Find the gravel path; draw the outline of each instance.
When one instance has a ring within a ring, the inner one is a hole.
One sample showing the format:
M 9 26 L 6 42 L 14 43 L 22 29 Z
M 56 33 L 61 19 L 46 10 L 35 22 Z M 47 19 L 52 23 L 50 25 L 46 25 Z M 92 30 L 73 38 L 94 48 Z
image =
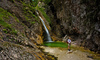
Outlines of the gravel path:
M 91 58 L 86 57 L 90 55 L 88 53 L 77 50 L 73 50 L 72 53 L 69 53 L 67 49 L 68 48 L 59 48 L 55 47 L 57 48 L 51 47 L 47 47 L 41 46 L 41 48 L 43 48 L 45 52 L 49 52 L 50 54 L 56 56 L 54 57 L 58 57 L 58 60 L 94 60 Z

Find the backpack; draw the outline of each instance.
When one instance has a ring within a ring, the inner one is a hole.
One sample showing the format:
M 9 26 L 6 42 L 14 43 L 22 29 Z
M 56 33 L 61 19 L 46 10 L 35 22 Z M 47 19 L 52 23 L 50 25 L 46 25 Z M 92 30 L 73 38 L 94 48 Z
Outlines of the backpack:
M 68 40 L 67 42 L 68 39 L 66 39 L 66 43 L 68 44 Z

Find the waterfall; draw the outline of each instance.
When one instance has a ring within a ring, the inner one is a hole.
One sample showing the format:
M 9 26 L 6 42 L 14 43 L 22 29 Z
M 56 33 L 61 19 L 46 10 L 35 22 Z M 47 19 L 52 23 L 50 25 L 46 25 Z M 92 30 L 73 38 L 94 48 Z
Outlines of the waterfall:
M 41 16 L 39 16 L 40 19 L 43 25 L 47 35 L 47 42 L 53 42 L 51 38 L 48 30 Z M 36 12 L 38 15 L 40 14 L 36 11 Z
M 42 18 L 39 16 L 40 19 L 42 23 L 47 34 L 47 39 L 48 41 L 46 42 L 52 42 L 52 40 L 50 36 L 49 32 Z

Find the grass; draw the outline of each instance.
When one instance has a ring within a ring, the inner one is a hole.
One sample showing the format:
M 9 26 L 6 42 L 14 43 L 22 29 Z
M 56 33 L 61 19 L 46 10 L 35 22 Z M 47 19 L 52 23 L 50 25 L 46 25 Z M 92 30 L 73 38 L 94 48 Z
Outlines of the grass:
M 5 21 L 1 20 L 0 19 L 0 24 L 5 27 L 11 30 L 11 25 L 6 23 Z
M 48 17 L 44 10 L 44 8 L 40 7 L 42 8 L 38 7 L 38 2 L 41 0 L 32 0 L 32 2 L 30 3 L 26 3 L 22 1 L 23 7 L 23 12 L 24 10 L 26 20 L 28 20 L 29 22 L 29 18 L 27 17 L 35 17 L 35 19 L 39 22 L 37 17 L 34 13 L 35 9 L 39 10 L 43 15 L 48 22 L 51 23 L 49 16 Z M 42 1 L 46 3 L 46 4 L 50 2 L 52 0 L 44 0 Z M 36 21 L 31 21 L 31 18 L 30 21 L 31 22 L 35 22 Z M 31 23 L 33 24 L 35 23 Z
M 15 29 L 11 28 L 11 25 L 2 20 L 0 20 L 0 24 L 6 28 L 7 28 L 8 29 L 3 29 L 4 32 L 7 33 L 9 32 L 6 30 L 9 29 L 11 30 L 10 33 L 13 34 L 17 35 L 17 31 Z
M 40 7 L 37 6 L 36 9 L 40 11 L 45 18 L 49 23 L 50 25 L 51 23 L 51 22 L 49 17 L 44 10 L 44 8 Z
M 55 47 L 61 47 L 65 48 L 69 46 L 68 45 L 67 43 L 59 42 L 44 42 L 43 44 L 44 46 Z
M 2 30 L 6 33 L 8 33 L 6 29 L 4 29 Z
M 35 22 L 30 22 L 33 24 L 35 24 Z
M 46 4 L 50 3 L 52 1 L 50 0 L 38 0 L 44 2 Z
M 33 2 L 29 3 L 22 2 L 23 6 L 23 11 L 25 15 L 24 16 L 28 22 L 31 22 L 29 23 L 34 24 L 36 21 L 32 21 L 34 20 L 30 18 L 34 17 L 37 21 L 38 23 L 39 22 L 37 16 L 33 13 L 35 12 L 35 8 L 34 4 L 36 3 L 37 6 L 38 0 L 34 0 Z
M 12 34 L 18 35 L 17 34 L 17 30 L 13 29 L 9 32 Z
M 32 2 L 35 7 L 36 7 L 39 1 L 37 0 L 35 0 Z
M 50 17 L 46 14 L 46 13 L 43 7 L 39 7 L 37 4 L 36 9 L 40 11 L 45 18 L 49 23 L 50 25 L 51 23 Z M 38 0 L 44 2 L 45 4 L 45 6 L 50 2 L 52 1 L 50 0 Z
M 5 21 L 10 18 L 8 17 L 13 15 L 12 14 L 1 8 L 0 9 L 0 25 L 1 25 L 6 28 L 2 30 L 6 33 L 8 33 L 9 32 L 9 33 L 17 35 L 17 31 L 13 28 L 11 28 L 11 24 L 9 24 L 6 22 Z M 8 30 L 7 29 L 11 30 L 10 31 L 10 32 Z M 15 17 L 14 15 L 13 17 Z M 17 18 L 16 17 L 16 19 L 17 19 Z

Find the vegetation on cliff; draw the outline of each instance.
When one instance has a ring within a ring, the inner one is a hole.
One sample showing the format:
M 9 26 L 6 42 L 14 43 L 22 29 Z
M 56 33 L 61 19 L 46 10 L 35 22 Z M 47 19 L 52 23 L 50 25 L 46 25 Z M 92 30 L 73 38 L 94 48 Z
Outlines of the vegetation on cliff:
M 37 60 L 37 59 L 41 60 L 48 59 L 48 58 L 51 60 L 52 58 L 51 56 L 47 56 L 40 50 L 39 49 L 37 45 L 43 43 L 43 35 L 44 33 L 42 24 L 41 24 L 37 14 L 36 15 L 36 10 L 38 10 L 41 16 L 42 16 L 45 18 L 47 25 L 52 28 L 52 37 L 54 37 L 56 41 L 62 41 L 62 39 L 67 33 L 67 35 L 72 37 L 72 40 L 77 40 L 80 46 L 83 46 L 90 49 L 92 51 L 97 52 L 95 53 L 100 53 L 100 8 L 100 4 L 99 0 L 87 0 L 89 1 L 81 0 L 43 0 L 1 0 L 0 3 L 0 53 L 3 53 L 1 54 L 0 55 L 0 60 L 9 59 L 19 59 L 19 58 L 23 60 L 25 59 L 32 60 L 32 59 Z M 67 45 L 63 43 L 57 42 L 58 43 L 63 44 L 61 45 L 58 44 L 56 47 L 58 47 L 58 45 L 61 47 L 67 47 Z M 45 43 L 45 45 L 49 45 L 51 46 L 56 44 L 57 43 L 53 43 L 49 44 Z M 55 35 L 56 36 L 58 37 L 56 39 Z M 50 24 L 50 26 L 48 25 Z M 55 36 L 53 36 L 54 34 Z M 49 21 L 49 24 L 48 23 Z M 63 45 L 65 46 L 62 46 Z
M 0 60 L 8 59 L 12 59 L 12 60 L 16 59 L 16 60 L 20 59 L 23 60 L 25 59 L 30 60 L 38 60 L 36 59 L 40 60 L 43 59 L 41 60 L 47 59 L 47 58 L 51 60 L 54 57 L 50 56 L 46 56 L 40 49 L 39 51 L 37 44 L 39 44 L 43 43 L 42 40 L 42 33 L 43 35 L 42 28 L 42 24 L 41 26 L 40 21 L 36 13 L 35 12 L 37 5 L 39 1 L 40 0 L 35 0 L 31 1 L 27 0 L 13 0 L 7 1 L 9 0 L 2 0 L 4 1 L 0 1 L 0 54 L 1 52 L 0 56 Z

